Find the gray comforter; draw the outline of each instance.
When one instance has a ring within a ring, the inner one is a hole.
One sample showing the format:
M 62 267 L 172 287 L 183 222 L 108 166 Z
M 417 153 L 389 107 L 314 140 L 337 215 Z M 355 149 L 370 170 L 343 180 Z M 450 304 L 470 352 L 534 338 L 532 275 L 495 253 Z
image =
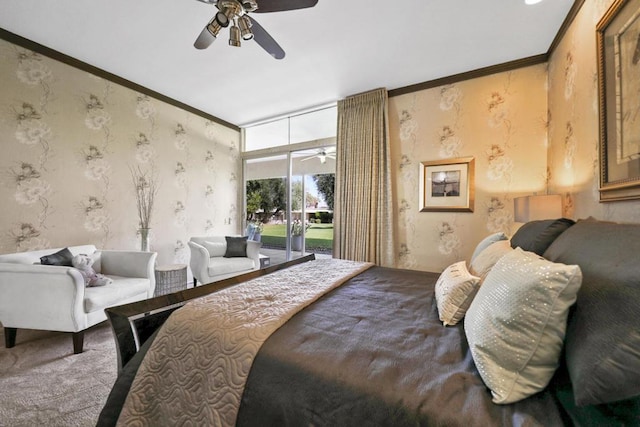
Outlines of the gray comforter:
M 473 363 L 462 326 L 444 327 L 438 318 L 433 289 L 438 274 L 373 267 L 332 291 L 293 317 L 265 341 L 255 358 L 242 397 L 236 423 L 241 426 L 559 426 L 572 423 L 563 418 L 563 411 L 550 391 L 545 391 L 515 404 L 505 405 L 494 404 Z M 135 373 L 153 336 L 126 366 L 116 383 L 101 415 L 97 426 L 110 426 L 115 424 Z
M 444 327 L 438 318 L 433 290 L 438 274 L 396 270 L 374 267 L 346 283 L 292 318 L 266 341 L 254 361 L 244 392 L 237 424 L 241 426 L 353 426 L 358 425 L 387 426 L 553 426 L 564 425 L 561 412 L 551 393 L 544 392 L 512 405 L 497 405 L 491 402 L 491 396 L 478 374 L 468 349 L 462 326 Z

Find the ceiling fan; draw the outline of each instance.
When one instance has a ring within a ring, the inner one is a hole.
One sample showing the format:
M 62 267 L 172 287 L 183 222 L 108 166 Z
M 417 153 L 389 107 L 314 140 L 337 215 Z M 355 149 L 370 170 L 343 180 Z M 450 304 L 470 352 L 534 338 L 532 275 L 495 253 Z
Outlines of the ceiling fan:
M 305 161 L 310 160 L 316 158 L 318 158 L 322 164 L 326 163 L 327 158 L 336 160 L 335 154 L 336 148 L 334 147 L 329 147 L 327 148 L 322 148 L 318 150 L 317 149 L 317 153 L 313 155 L 306 158 L 301 159 L 301 161 Z
M 276 59 L 283 59 L 286 53 L 258 22 L 249 16 L 250 12 L 260 13 L 277 12 L 314 7 L 319 0 L 197 0 L 205 3 L 215 5 L 219 10 L 200 33 L 193 46 L 199 49 L 205 49 L 215 41 L 221 29 L 231 25 L 229 45 L 239 47 L 242 39 L 247 41 L 253 39 L 268 53 Z

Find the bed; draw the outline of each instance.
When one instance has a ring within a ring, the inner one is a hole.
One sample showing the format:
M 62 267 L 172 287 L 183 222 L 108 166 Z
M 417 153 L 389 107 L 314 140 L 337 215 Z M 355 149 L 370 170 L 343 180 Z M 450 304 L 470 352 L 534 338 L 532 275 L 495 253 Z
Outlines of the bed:
M 228 360 L 205 367 L 214 358 L 210 336 L 211 327 L 202 301 L 228 298 L 227 291 L 238 292 L 260 313 L 272 297 L 290 299 L 277 283 L 302 280 L 303 270 L 317 271 L 322 261 L 307 257 L 278 270 L 274 267 L 238 278 L 108 310 L 119 349 L 120 373 L 97 425 L 279 425 L 404 425 L 483 426 L 640 425 L 638 307 L 640 291 L 634 246 L 640 246 L 640 231 L 634 226 L 587 220 L 573 224 L 572 220 L 529 223 L 508 241 L 510 245 L 542 252 L 550 262 L 581 265 L 582 281 L 569 313 L 562 354 L 547 386 L 512 403 L 495 404 L 498 394 L 488 387 L 487 368 L 471 347 L 476 341 L 466 320 L 444 327 L 438 305 L 443 273 L 418 272 L 358 264 L 349 266 L 345 281 L 332 282 L 271 326 L 271 330 L 249 335 L 265 335 L 233 356 L 243 363 Z M 490 271 L 468 310 L 470 316 L 490 276 L 498 274 Z M 240 391 L 217 393 L 226 380 Z M 611 245 L 619 246 L 622 238 L 633 250 L 611 250 Z M 597 328 L 604 319 L 610 322 L 604 338 Z M 332 271 L 345 267 L 337 260 L 324 267 Z M 604 287 L 597 271 L 608 268 Z M 490 239 L 477 251 L 498 246 Z M 593 369 L 611 363 L 601 375 Z M 251 285 L 268 278 L 256 291 Z M 183 336 L 179 331 L 187 324 L 190 332 Z M 611 309 L 602 297 L 615 301 Z M 592 373 L 585 380 L 582 366 Z M 613 321 L 607 309 L 618 312 Z M 585 256 L 598 261 L 584 263 Z M 497 270 L 503 259 L 493 264 Z M 222 378 L 231 372 L 230 381 Z M 201 339 L 207 343 L 193 345 Z

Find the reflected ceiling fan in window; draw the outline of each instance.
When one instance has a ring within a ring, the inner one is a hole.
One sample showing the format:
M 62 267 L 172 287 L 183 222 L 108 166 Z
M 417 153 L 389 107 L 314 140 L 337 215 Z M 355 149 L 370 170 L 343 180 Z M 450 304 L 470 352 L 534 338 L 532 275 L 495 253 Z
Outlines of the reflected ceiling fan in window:
M 326 163 L 327 159 L 331 159 L 335 160 L 335 154 L 336 148 L 334 147 L 327 147 L 329 148 L 324 148 L 317 150 L 317 153 L 311 156 L 302 159 L 299 161 L 305 161 L 310 160 L 316 158 L 318 158 L 322 164 Z
M 262 13 L 277 12 L 314 7 L 319 0 L 197 0 L 204 3 L 216 5 L 218 11 L 201 32 L 193 45 L 198 49 L 204 49 L 210 46 L 216 39 L 221 29 L 231 25 L 229 45 L 239 47 L 242 39 L 247 41 L 253 39 L 268 53 L 276 59 L 283 59 L 286 53 L 258 22 L 249 15 L 249 13 Z

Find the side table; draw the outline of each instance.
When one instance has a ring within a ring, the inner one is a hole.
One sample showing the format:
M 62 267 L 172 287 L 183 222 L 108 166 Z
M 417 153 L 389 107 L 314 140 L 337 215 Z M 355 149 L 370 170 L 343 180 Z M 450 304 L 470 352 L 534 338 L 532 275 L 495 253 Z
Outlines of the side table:
M 172 264 L 170 265 L 155 266 L 155 276 L 156 284 L 154 296 L 157 296 L 180 291 L 187 288 L 187 264 Z
M 260 265 L 260 269 L 270 266 L 270 257 L 262 254 L 259 254 Z

